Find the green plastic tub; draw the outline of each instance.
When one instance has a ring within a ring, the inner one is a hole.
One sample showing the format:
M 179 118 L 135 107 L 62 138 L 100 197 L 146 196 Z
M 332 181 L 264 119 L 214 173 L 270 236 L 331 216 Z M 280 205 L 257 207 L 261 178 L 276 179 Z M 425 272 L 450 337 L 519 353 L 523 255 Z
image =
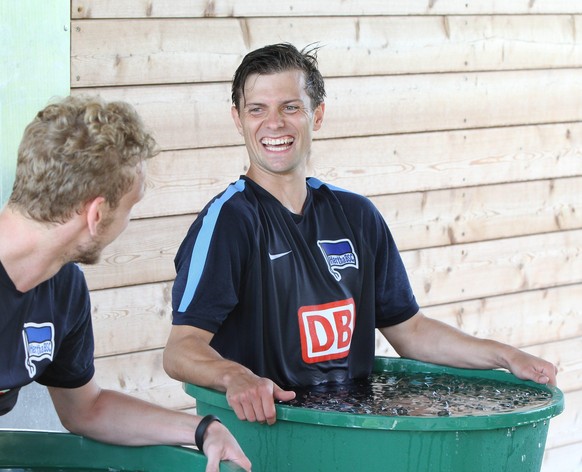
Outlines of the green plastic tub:
M 129 471 L 151 472 L 204 471 L 207 463 L 206 457 L 195 449 L 173 446 L 149 446 L 139 447 L 119 446 L 102 443 L 68 433 L 0 429 L 0 472 L 7 471 L 46 472 L 50 471 L 77 472 L 102 471 L 106 472 Z M 240 467 L 230 462 L 221 462 L 220 472 L 243 471 Z
M 232 432 L 253 464 L 253 471 L 349 472 L 370 471 L 411 472 L 533 472 L 540 471 L 550 419 L 563 411 L 563 395 L 559 389 L 520 380 L 506 371 L 456 369 L 399 358 L 376 357 L 374 372 L 445 373 L 464 377 L 483 378 L 533 386 L 551 392 L 552 397 L 548 405 L 513 412 L 478 416 L 425 417 L 361 415 L 316 410 L 276 404 L 277 422 L 271 426 L 239 420 L 229 406 L 224 393 L 188 384 L 184 391 L 196 398 L 198 414 L 216 414 Z

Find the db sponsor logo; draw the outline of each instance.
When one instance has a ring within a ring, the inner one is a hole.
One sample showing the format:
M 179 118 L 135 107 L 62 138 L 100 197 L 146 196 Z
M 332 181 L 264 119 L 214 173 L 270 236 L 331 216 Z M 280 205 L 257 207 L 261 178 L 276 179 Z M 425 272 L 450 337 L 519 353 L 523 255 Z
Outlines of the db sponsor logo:
M 308 364 L 347 357 L 350 349 L 355 320 L 355 308 L 354 299 L 350 299 L 319 305 L 308 306 L 300 308 L 298 312 L 303 360 Z

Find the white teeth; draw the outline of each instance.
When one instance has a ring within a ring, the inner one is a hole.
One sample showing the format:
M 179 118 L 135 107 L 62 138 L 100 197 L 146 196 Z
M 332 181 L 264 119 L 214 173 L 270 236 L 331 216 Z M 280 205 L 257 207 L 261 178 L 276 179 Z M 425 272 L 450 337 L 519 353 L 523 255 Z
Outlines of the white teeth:
M 270 146 L 284 145 L 293 143 L 293 138 L 280 138 L 276 139 L 270 138 L 264 138 L 260 141 L 265 145 Z

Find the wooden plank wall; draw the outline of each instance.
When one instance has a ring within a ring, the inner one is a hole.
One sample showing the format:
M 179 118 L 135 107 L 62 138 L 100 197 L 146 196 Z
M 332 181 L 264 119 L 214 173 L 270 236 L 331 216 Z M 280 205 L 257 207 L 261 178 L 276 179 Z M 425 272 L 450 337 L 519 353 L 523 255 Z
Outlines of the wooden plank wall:
M 492 337 L 553 360 L 560 366 L 559 380 L 566 397 L 566 411 L 551 422 L 543 471 L 582 471 L 582 115 L 582 3 L 553 0 L 461 1 L 449 0 L 288 2 L 216 0 L 72 0 L 71 86 L 74 93 L 98 93 L 110 99 L 124 99 L 134 104 L 153 130 L 164 152 L 150 164 L 147 195 L 136 209 L 128 230 L 105 251 L 101 264 L 85 268 L 93 296 L 98 372 L 101 383 L 172 407 L 188 409 L 194 406 L 179 384 L 168 379 L 161 366 L 161 354 L 170 326 L 170 292 L 174 274 L 173 257 L 189 225 L 203 204 L 246 170 L 246 152 L 230 118 L 230 81 L 236 67 L 246 52 L 269 43 L 288 41 L 300 47 L 317 41 L 323 46 L 319 57 L 328 92 L 324 127 L 317 133 L 313 152 L 314 174 L 331 183 L 368 195 L 385 215 L 398 243 L 419 300 L 427 313 L 479 336 Z M 390 348 L 378 340 L 378 353 L 391 353 Z

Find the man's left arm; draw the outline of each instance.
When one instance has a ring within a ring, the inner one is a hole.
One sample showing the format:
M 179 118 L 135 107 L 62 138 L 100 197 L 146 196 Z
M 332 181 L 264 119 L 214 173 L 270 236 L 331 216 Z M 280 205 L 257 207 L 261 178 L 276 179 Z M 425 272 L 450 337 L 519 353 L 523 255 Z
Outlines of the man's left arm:
M 115 444 L 134 446 L 163 444 L 168 445 L 195 445 L 195 431 L 202 417 L 161 407 L 119 392 L 99 388 L 94 379 L 82 387 L 70 389 L 65 388 L 49 387 L 49 391 L 60 419 L 64 427 L 71 432 L 104 442 Z M 218 422 L 212 422 L 207 430 L 203 451 L 208 458 L 208 470 L 217 471 L 219 460 L 225 460 L 235 462 L 246 470 L 250 470 L 250 463 L 227 428 Z
M 538 383 L 556 385 L 556 379 L 557 369 L 555 365 L 545 360 L 529 354 L 512 346 L 493 340 L 474 337 L 440 321 L 427 317 L 421 311 L 406 321 L 393 326 L 379 329 L 400 356 L 426 362 L 455 367 L 477 369 L 486 369 L 505 368 L 521 379 L 532 380 Z

